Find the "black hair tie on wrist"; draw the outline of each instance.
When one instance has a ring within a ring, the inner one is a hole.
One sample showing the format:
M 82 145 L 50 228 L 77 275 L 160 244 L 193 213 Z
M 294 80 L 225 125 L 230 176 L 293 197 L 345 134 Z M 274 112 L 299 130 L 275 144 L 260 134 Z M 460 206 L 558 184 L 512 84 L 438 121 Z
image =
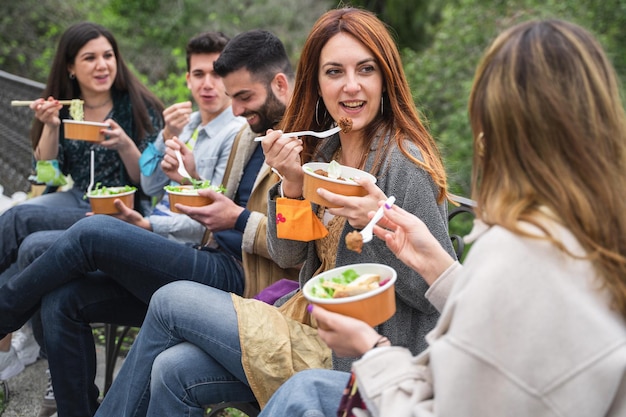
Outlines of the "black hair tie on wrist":
M 381 343 L 389 342 L 389 339 L 385 336 L 381 336 L 372 347 L 371 349 L 373 349 L 379 347 Z

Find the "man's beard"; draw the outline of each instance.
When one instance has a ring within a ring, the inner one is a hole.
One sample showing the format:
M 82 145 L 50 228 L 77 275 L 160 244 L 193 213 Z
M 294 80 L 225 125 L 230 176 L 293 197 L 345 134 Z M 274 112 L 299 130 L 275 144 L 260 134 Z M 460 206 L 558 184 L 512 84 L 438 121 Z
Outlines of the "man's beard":
M 253 125 L 250 125 L 251 130 L 256 133 L 264 133 L 269 129 L 274 127 L 283 117 L 286 107 L 274 94 L 271 89 L 268 88 L 268 94 L 265 102 L 259 109 L 253 112 L 259 117 L 259 121 Z

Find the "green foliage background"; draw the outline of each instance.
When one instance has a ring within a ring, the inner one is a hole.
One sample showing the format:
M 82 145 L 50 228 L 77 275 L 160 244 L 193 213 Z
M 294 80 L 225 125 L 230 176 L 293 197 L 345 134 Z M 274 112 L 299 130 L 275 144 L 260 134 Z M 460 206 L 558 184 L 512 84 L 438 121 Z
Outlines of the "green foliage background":
M 185 68 L 184 45 L 190 37 L 204 30 L 220 30 L 230 36 L 251 28 L 265 28 L 275 33 L 284 41 L 295 65 L 299 57 L 299 50 L 314 21 L 326 10 L 349 3 L 329 0 L 159 0 L 22 0 L 3 3 L 3 12 L 0 16 L 0 69 L 45 83 L 58 37 L 68 25 L 83 20 L 90 20 L 108 27 L 116 36 L 125 59 L 148 86 L 168 105 L 188 98 L 184 77 Z M 428 120 L 433 134 L 442 148 L 452 192 L 468 196 L 471 170 L 472 139 L 467 120 L 466 106 L 475 67 L 484 49 L 501 30 L 521 20 L 552 17 L 567 19 L 582 25 L 598 36 L 611 57 L 622 80 L 626 75 L 626 0 L 352 0 L 350 4 L 374 11 L 389 25 L 401 48 L 407 76 L 410 82 L 416 103 Z
M 467 116 L 467 103 L 475 69 L 484 50 L 495 36 L 504 29 L 518 22 L 534 18 L 559 18 L 569 20 L 584 26 L 598 37 L 611 57 L 622 80 L 626 78 L 626 33 L 623 29 L 626 25 L 626 1 L 619 0 L 449 0 L 443 8 L 440 23 L 435 27 L 433 40 L 425 50 L 417 51 L 406 48 L 402 51 L 405 67 L 417 103 L 430 122 L 430 126 L 442 149 L 450 182 L 450 191 L 468 196 L 470 190 L 472 145 L 472 139 Z

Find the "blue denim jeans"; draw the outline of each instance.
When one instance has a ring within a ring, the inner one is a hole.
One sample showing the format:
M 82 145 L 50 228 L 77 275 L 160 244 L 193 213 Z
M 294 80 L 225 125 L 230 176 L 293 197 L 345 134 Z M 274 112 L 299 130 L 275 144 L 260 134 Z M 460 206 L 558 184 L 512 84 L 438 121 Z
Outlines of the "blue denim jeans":
M 241 349 L 236 315 L 230 294 L 198 283 L 179 281 L 165 286 L 156 292 L 151 300 L 145 320 L 126 360 L 107 395 L 97 411 L 96 416 L 169 416 L 204 416 L 204 406 L 223 401 L 251 402 L 255 400 L 246 378 L 241 361 Z
M 52 245 L 63 231 L 61 230 L 50 230 L 46 231 L 40 231 L 28 234 L 19 246 L 19 251 L 17 257 L 17 262 L 13 262 L 7 269 L 0 273 L 0 287 L 6 283 L 14 275 L 27 266 L 35 259 Z M 34 336 L 37 342 L 40 346 L 40 356 L 47 359 L 43 337 L 43 331 L 39 312 L 36 312 L 30 319 Z
M 51 230 L 65 230 L 79 220 L 83 218 L 89 209 L 89 203 L 84 203 L 80 206 L 76 205 L 63 207 L 35 204 L 35 200 L 43 199 L 49 195 L 30 200 L 26 203 L 15 206 L 3 213 L 0 217 L 0 272 L 4 271 L 16 262 L 21 244 L 27 237 L 36 232 Z
M 51 230 L 32 233 L 25 238 L 20 246 L 18 254 L 17 262 L 4 273 L 8 273 L 7 279 L 27 267 L 53 244 L 63 232 L 63 230 Z M 38 311 L 31 317 L 30 321 L 35 339 L 40 346 L 40 357 L 47 358 L 45 347 L 40 311 Z M 0 285 L 3 285 L 6 281 L 0 279 Z
M 345 372 L 321 369 L 308 369 L 295 374 L 276 391 L 258 417 L 315 417 L 336 416 L 338 407 L 344 390 L 350 378 L 350 374 Z
M 0 274 L 0 287 L 6 283 L 14 275 L 27 266 L 53 244 L 63 231 L 61 230 L 51 230 L 32 233 L 26 237 L 20 246 L 16 262 L 12 264 Z M 30 321 L 35 339 L 41 348 L 38 355 L 43 358 L 47 358 L 45 346 L 43 339 L 43 331 L 41 323 L 41 317 L 38 311 L 31 317 Z
M 239 294 L 243 291 L 244 280 L 242 266 L 229 255 L 220 251 L 201 251 L 178 243 L 106 215 L 98 215 L 84 218 L 62 233 L 50 248 L 18 274 L 11 277 L 0 289 L 0 337 L 21 327 L 39 307 L 42 297 L 70 281 L 86 278 L 89 272 L 101 271 L 147 305 L 156 289 L 170 282 L 178 280 L 193 280 Z
M 81 190 L 76 188 L 72 188 L 66 191 L 60 191 L 47 193 L 25 201 L 23 205 L 29 204 L 30 205 L 38 205 L 50 207 L 65 208 L 83 208 L 88 212 L 90 209 L 90 204 L 88 199 L 83 198 L 85 194 L 85 190 Z
M 112 323 L 122 325 L 141 326 L 148 306 L 101 272 L 88 273 L 88 279 L 76 280 L 62 286 L 44 297 L 41 304 L 41 314 L 45 345 L 59 416 L 70 417 L 92 416 L 98 408 L 99 390 L 95 383 L 97 363 L 94 339 L 90 323 Z

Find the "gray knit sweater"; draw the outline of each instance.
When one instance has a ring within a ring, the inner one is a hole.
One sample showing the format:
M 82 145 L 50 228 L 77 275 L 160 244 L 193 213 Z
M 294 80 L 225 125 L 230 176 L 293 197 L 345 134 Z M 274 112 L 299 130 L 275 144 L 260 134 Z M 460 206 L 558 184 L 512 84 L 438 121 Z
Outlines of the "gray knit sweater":
M 425 336 L 436 324 L 439 314 L 424 296 L 428 286 L 420 276 L 395 257 L 382 240 L 376 238 L 364 246 L 361 254 L 351 251 L 340 243 L 336 258 L 336 266 L 370 262 L 387 264 L 397 270 L 396 295 L 397 311 L 393 317 L 376 328 L 378 332 L 388 337 L 394 345 L 407 347 L 414 355 L 426 348 Z M 437 204 L 438 189 L 429 174 L 406 157 L 397 147 L 392 146 L 387 154 L 377 177 L 377 186 L 388 196 L 395 196 L 397 205 L 420 218 L 451 256 L 455 256 L 448 233 L 447 212 L 447 203 Z M 301 287 L 311 278 L 321 263 L 316 253 L 314 242 L 303 242 L 277 238 L 275 221 L 268 221 L 268 242 L 270 254 L 278 265 L 284 268 L 303 264 L 300 274 L 300 283 Z M 318 160 L 328 162 L 339 145 L 339 139 L 337 135 L 326 141 L 320 150 Z M 276 218 L 276 206 L 275 199 L 279 194 L 278 184 L 269 191 L 269 219 Z M 377 147 L 389 138 L 374 140 L 364 170 L 371 170 Z M 333 364 L 335 369 L 349 371 L 353 359 L 334 357 Z M 421 153 L 415 145 L 407 142 L 407 148 L 412 155 L 422 160 Z M 343 242 L 346 234 L 354 230 L 347 221 L 339 241 Z

